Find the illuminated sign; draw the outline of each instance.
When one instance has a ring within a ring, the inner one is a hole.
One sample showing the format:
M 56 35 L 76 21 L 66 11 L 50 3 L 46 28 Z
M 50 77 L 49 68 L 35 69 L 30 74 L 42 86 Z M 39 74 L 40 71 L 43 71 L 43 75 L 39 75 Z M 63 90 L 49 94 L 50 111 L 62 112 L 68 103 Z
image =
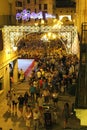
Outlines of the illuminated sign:
M 20 20 L 20 19 L 28 21 L 30 19 L 42 19 L 43 17 L 43 12 L 36 13 L 34 12 L 31 13 L 29 10 L 24 9 L 21 13 L 17 13 L 16 16 L 16 20 Z M 47 13 L 45 13 L 45 17 L 46 19 L 49 18 L 57 18 L 55 16 Z

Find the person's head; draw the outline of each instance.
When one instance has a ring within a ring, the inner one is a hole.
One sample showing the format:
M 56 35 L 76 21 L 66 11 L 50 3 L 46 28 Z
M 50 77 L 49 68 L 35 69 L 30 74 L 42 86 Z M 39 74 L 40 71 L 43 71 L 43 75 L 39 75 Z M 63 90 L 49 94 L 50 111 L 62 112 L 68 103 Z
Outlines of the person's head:
M 21 93 L 20 96 L 21 97 L 22 97 Z
M 69 105 L 66 101 L 66 106 L 69 107 Z
M 26 108 L 27 111 L 30 111 L 31 110 L 31 106 L 29 104 Z
M 7 92 L 10 93 L 10 90 Z
M 14 92 L 14 97 L 16 95 Z
M 67 102 L 64 104 L 64 108 L 69 108 L 69 104 Z
M 38 110 L 36 109 L 33 111 L 36 113 L 38 113 Z
M 25 93 L 26 94 L 28 94 L 27 90 Z

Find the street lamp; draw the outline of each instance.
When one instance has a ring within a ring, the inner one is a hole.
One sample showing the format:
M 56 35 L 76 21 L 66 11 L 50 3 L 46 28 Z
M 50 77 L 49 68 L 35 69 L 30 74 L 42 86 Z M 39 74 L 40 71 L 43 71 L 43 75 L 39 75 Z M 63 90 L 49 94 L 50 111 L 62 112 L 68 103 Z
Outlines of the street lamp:
M 13 0 L 8 0 L 9 6 L 9 22 L 11 26 L 12 24 L 12 6 Z

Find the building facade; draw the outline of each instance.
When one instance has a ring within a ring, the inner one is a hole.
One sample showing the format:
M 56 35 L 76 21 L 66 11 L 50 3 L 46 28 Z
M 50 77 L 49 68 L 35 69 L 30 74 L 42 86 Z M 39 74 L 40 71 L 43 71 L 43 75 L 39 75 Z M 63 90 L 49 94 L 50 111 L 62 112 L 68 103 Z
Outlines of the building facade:
M 62 15 L 70 15 L 72 20 L 74 20 L 75 16 L 75 7 L 63 8 L 65 7 L 61 8 L 56 6 L 57 4 L 56 5 L 56 0 L 46 0 L 48 1 L 44 0 L 2 0 L 4 1 L 0 1 L 0 26 L 9 25 L 15 25 L 17 24 L 16 17 L 16 13 L 21 12 L 25 9 L 29 10 L 32 13 L 33 12 L 37 13 L 41 11 L 42 11 L 45 16 L 45 13 L 51 14 L 56 16 L 59 20 L 59 16 Z M 21 23 L 22 23 L 22 21 L 18 22 Z
M 56 16 L 58 19 L 63 21 L 64 19 L 65 18 L 66 18 L 71 21 L 75 24 L 75 18 L 76 12 L 76 8 L 71 7 L 63 8 L 59 7 L 61 8 L 56 8 L 55 11 Z
M 0 26 L 6 25 L 15 24 L 15 12 L 16 14 L 15 9 L 15 1 L 13 0 L 2 0 L 4 1 L 0 1 Z

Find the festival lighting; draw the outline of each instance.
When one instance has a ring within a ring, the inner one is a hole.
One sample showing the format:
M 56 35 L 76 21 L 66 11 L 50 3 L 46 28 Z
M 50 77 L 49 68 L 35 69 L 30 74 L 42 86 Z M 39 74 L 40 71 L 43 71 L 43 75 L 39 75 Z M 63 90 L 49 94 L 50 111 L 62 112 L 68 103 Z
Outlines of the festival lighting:
M 16 16 L 16 20 L 20 20 L 20 19 L 28 21 L 30 18 L 33 19 L 42 19 L 43 17 L 43 12 L 36 13 L 34 12 L 31 13 L 29 10 L 24 9 L 21 13 L 17 13 Z M 51 18 L 57 18 L 55 16 L 47 13 L 45 13 L 45 17 L 46 19 Z
M 18 44 L 22 38 L 23 40 L 25 36 L 26 38 L 26 35 L 28 35 L 32 33 L 37 33 L 41 32 L 41 35 L 40 40 L 49 44 L 51 40 L 52 41 L 57 39 L 61 39 L 60 40 L 65 47 L 66 47 L 67 53 L 79 55 L 78 53 L 79 53 L 78 49 L 79 43 L 77 42 L 78 40 L 77 32 L 77 28 L 72 25 L 68 26 L 68 25 L 66 26 L 62 25 L 61 28 L 56 28 L 50 25 L 46 24 L 41 24 L 41 25 L 40 27 L 38 20 L 34 25 L 30 26 L 30 25 L 28 26 L 24 25 L 26 26 L 21 25 L 23 26 L 4 26 L 3 31 L 4 42 L 4 46 L 6 54 L 9 54 L 13 52 L 17 52 L 17 48 Z M 58 22 L 56 21 L 58 20 L 54 19 L 55 22 Z M 41 20 L 43 21 L 42 23 L 45 21 Z M 55 23 L 51 24 L 54 25 L 54 24 Z M 78 43 L 78 47 L 77 45 Z

